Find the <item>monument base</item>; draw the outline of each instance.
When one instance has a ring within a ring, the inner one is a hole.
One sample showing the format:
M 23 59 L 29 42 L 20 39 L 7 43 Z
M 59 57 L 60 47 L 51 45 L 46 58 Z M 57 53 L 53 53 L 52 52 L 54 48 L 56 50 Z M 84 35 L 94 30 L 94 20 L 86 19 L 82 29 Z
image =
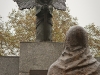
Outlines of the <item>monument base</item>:
M 48 70 L 49 66 L 55 61 L 56 61 L 61 54 L 63 50 L 63 43 L 51 42 L 33 42 L 35 43 L 29 42 L 30 43 L 25 42 L 21 42 L 20 45 L 20 57 L 19 61 L 20 61 L 19 65 L 19 69 L 20 75 L 30 75 L 29 71 L 30 72 L 31 69 L 32 71 L 37 70 L 37 71 L 40 70 Z

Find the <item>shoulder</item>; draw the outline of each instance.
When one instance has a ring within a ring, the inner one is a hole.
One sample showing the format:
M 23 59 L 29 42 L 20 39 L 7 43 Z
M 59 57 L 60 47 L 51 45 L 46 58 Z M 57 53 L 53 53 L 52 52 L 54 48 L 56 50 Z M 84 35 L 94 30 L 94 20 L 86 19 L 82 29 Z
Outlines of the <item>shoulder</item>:
M 95 72 L 90 75 L 100 75 L 100 64 L 99 66 L 96 71 L 97 72 Z
M 55 64 L 55 62 L 49 67 L 47 75 L 55 75 L 55 70 L 56 72 L 57 68 Z
M 98 75 L 100 75 L 100 64 L 97 70 Z
M 47 75 L 65 75 L 65 71 L 63 67 L 62 62 L 59 60 L 56 61 L 52 64 L 48 70 L 48 71 Z
M 62 72 L 57 63 L 57 61 L 55 62 L 49 67 L 47 75 L 60 75 L 61 71 Z

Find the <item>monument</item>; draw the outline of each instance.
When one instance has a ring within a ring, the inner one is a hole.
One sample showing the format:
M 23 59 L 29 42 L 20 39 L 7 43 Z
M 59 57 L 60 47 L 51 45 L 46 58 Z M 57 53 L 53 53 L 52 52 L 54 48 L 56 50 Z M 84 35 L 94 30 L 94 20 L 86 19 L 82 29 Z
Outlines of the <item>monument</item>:
M 83 28 L 79 26 L 74 26 L 70 28 L 67 32 L 66 37 L 64 50 L 61 55 L 50 67 L 48 71 L 48 74 L 46 75 L 100 75 L 100 63 L 93 57 L 92 56 L 88 47 L 88 38 L 87 33 L 84 28 Z
M 20 10 L 34 8 L 35 6 L 36 10 L 36 42 L 32 43 L 28 43 L 27 41 L 27 43 L 23 42 L 20 43 L 20 52 L 19 65 L 19 69 L 20 75 L 35 75 L 31 73 L 35 73 L 39 75 L 39 74 L 41 75 L 41 73 L 47 73 L 47 69 L 49 68 L 50 64 L 54 62 L 57 58 L 61 52 L 62 51 L 60 51 L 64 44 L 60 43 L 56 43 L 50 42 L 47 41 L 52 41 L 52 18 L 53 6 L 56 9 L 65 11 L 66 9 L 66 3 L 65 5 L 66 0 L 14 0 L 18 5 Z M 59 51 L 55 51 L 58 50 L 59 50 Z M 39 73 L 36 73 L 37 72 Z
M 18 5 L 20 10 L 33 8 L 35 5 L 36 11 L 36 41 L 38 41 L 33 43 L 27 42 L 21 42 L 20 45 L 20 50 L 19 67 L 19 75 L 36 75 L 34 74 L 41 75 L 47 75 L 47 69 L 48 71 L 48 75 L 84 75 L 88 75 L 94 73 L 93 75 L 95 75 L 99 73 L 99 63 L 96 59 L 92 57 L 88 48 L 87 34 L 83 28 L 78 26 L 74 27 L 73 27 L 67 32 L 64 50 L 62 54 L 61 53 L 62 52 L 63 48 L 63 43 L 59 43 L 49 42 L 47 41 L 52 41 L 52 35 L 51 37 L 52 29 L 52 15 L 53 7 L 59 10 L 66 10 L 66 6 L 65 4 L 66 0 L 14 0 Z M 59 58 L 58 57 L 61 54 L 61 55 Z M 59 60 L 56 61 L 57 58 Z M 50 68 L 48 67 L 50 66 Z M 48 69 L 49 68 L 49 71 Z
M 66 8 L 66 5 L 65 4 L 66 0 L 15 0 L 13 1 L 17 2 L 18 5 L 20 10 L 33 8 L 35 5 L 36 9 L 36 18 L 37 16 L 36 21 L 36 40 L 37 42 L 48 41 L 52 41 L 52 15 L 53 7 L 59 10 L 64 10 L 65 12 Z

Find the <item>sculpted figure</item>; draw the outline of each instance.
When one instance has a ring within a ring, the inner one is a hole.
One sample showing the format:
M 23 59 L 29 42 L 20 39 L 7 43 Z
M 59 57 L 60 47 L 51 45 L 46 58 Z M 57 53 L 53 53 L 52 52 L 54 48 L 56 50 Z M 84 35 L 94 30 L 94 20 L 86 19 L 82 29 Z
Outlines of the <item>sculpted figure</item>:
M 37 10 L 36 15 L 37 16 L 36 23 L 36 31 L 37 29 L 36 34 L 36 41 L 51 41 L 52 35 L 51 36 L 52 30 L 52 15 L 53 7 L 52 6 L 48 6 L 49 3 L 51 3 L 51 0 L 41 0 L 36 3 L 38 3 L 36 7 L 36 12 Z M 40 6 L 40 4 L 41 4 L 41 5 Z M 43 5 L 43 6 L 42 7 L 42 5 Z
M 67 32 L 66 37 L 64 50 L 61 55 L 50 67 L 48 71 L 48 74 L 46 75 L 100 75 L 100 63 L 93 57 L 92 56 L 88 47 L 88 38 L 87 33 L 84 28 L 83 28 L 79 26 L 74 26 L 70 28 Z
M 53 7 L 59 10 L 66 10 L 66 5 L 65 4 L 66 0 L 15 0 L 13 1 L 17 2 L 18 5 L 20 10 L 33 8 L 35 5 L 36 9 L 36 18 L 37 16 L 36 23 L 36 41 L 40 41 L 38 42 L 45 41 L 51 41 L 52 39 L 51 35 L 52 31 L 52 15 Z

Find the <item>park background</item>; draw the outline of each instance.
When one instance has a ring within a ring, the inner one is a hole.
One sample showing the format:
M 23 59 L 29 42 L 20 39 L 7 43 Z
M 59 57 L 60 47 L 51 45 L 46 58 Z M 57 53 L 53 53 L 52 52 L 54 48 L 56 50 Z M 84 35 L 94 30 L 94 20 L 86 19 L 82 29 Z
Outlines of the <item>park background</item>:
M 65 11 L 60 11 L 54 9 L 53 16 L 53 42 L 64 42 L 65 37 L 66 33 L 66 32 L 71 26 L 75 25 L 79 25 L 83 27 L 87 30 L 89 37 L 89 47 L 91 51 L 94 56 L 100 56 L 100 20 L 99 22 L 100 16 L 99 18 L 100 14 L 99 15 L 100 11 L 99 12 L 100 5 L 100 0 L 66 0 L 67 10 Z M 19 50 L 20 52 L 20 42 L 34 42 L 35 38 L 35 10 L 33 9 L 21 11 L 18 8 L 17 4 L 11 0 L 0 0 L 0 54 L 3 56 L 18 56 L 20 55 Z

